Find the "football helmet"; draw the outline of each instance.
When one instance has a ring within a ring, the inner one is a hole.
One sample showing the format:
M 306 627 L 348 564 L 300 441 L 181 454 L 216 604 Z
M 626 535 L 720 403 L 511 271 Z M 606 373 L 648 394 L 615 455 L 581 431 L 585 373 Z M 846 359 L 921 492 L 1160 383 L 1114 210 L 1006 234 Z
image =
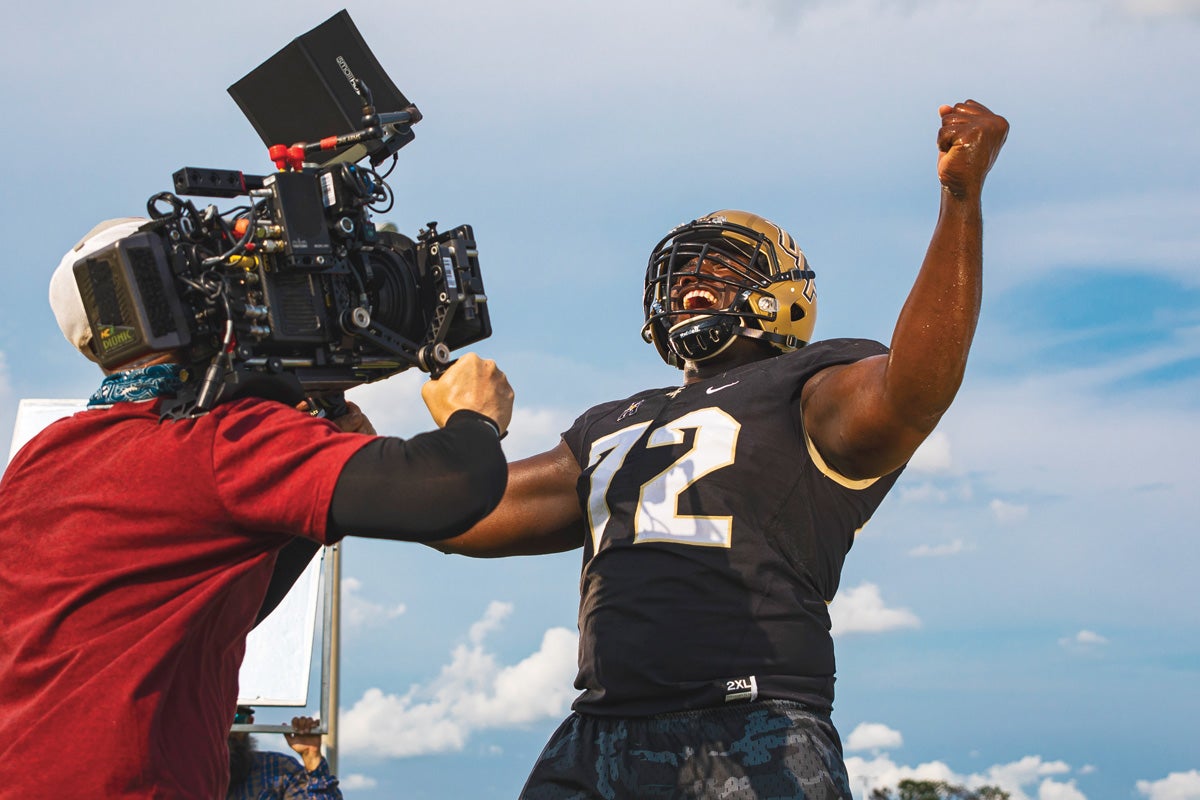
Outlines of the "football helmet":
M 720 210 L 677 227 L 655 246 L 648 263 L 643 300 L 645 319 L 642 335 L 667 363 L 682 369 L 684 360 L 701 361 L 721 353 L 739 336 L 763 341 L 785 353 L 809 343 L 816 320 L 815 274 L 790 234 L 765 218 L 739 210 Z

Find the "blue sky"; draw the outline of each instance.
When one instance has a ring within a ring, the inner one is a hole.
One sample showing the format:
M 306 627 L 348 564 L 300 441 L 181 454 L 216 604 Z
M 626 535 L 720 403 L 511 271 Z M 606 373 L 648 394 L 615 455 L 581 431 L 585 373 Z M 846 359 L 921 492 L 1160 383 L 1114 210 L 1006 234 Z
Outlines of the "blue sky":
M 798 239 L 819 275 L 819 335 L 887 338 L 927 243 L 937 210 L 934 138 L 939 104 L 973 97 L 1008 117 L 1013 130 L 985 190 L 985 286 L 982 318 L 965 383 L 956 403 L 853 548 L 833 610 L 840 668 L 836 712 L 856 792 L 911 776 L 1003 785 L 1018 800 L 1200 799 L 1200 632 L 1195 451 L 1200 444 L 1200 1 L 1194 0 L 844 0 L 612 0 L 605 2 L 443 0 L 437 4 L 348 3 L 350 12 L 389 74 L 425 114 L 391 181 L 399 200 L 387 219 L 412 235 L 427 220 L 475 226 L 495 334 L 475 349 L 507 370 L 518 397 L 507 453 L 516 458 L 549 448 L 574 416 L 592 404 L 679 379 L 639 337 L 641 277 L 650 246 L 675 224 L 720 207 L 747 208 L 779 222 Z M 303 0 L 282 4 L 45 1 L 8 16 L 0 91 L 10 136 L 0 216 L 6 290 L 0 325 L 0 450 L 4 450 L 19 398 L 87 396 L 100 376 L 62 341 L 45 302 L 47 278 L 63 252 L 98 219 L 138 213 L 184 164 L 268 172 L 267 153 L 224 89 L 288 41 L 344 6 Z M 350 798 L 514 798 L 541 745 L 566 713 L 572 692 L 579 555 L 475 563 L 406 544 L 347 543 L 340 769 Z M 407 436 L 428 427 L 415 373 L 353 391 L 381 432 Z

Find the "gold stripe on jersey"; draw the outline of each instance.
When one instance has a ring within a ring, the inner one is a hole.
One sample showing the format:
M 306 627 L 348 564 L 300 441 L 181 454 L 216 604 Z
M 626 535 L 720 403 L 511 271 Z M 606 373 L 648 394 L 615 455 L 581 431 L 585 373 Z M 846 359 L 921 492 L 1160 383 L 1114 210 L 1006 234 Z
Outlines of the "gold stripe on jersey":
M 809 436 L 806 429 L 804 435 L 807 449 L 814 464 L 824 475 L 845 488 L 856 490 L 868 488 L 878 480 L 880 476 L 859 480 L 850 479 L 842 475 L 826 463 Z

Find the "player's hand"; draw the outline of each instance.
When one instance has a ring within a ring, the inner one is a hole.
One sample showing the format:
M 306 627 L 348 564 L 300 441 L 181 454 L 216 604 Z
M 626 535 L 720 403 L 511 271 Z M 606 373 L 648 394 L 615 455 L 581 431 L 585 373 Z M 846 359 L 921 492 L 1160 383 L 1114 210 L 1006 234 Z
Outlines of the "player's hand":
M 290 747 L 300 755 L 307 771 L 311 772 L 319 767 L 321 758 L 320 750 L 322 735 L 309 732 L 318 726 L 317 721 L 309 717 L 293 717 L 291 725 L 295 732 L 283 734 Z
M 422 397 L 438 427 L 442 427 L 454 412 L 463 409 L 475 411 L 491 419 L 499 426 L 501 435 L 505 432 L 511 420 L 514 393 L 504 373 L 498 369 L 494 361 L 481 359 L 475 353 L 468 353 L 459 358 L 436 380 L 427 381 L 422 388 Z
M 1005 141 L 1009 127 L 1007 120 L 972 99 L 952 106 L 943 105 L 939 108 L 942 124 L 937 139 L 940 153 L 937 164 L 938 176 L 945 190 L 956 197 L 978 196 L 982 189 L 985 177 L 995 161 Z

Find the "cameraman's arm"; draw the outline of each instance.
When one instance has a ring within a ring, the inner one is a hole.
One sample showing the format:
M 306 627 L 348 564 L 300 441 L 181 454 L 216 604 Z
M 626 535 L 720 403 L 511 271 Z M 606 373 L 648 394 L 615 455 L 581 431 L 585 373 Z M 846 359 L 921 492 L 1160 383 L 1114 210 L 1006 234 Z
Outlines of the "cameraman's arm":
M 481 519 L 499 503 L 506 484 L 507 468 L 494 421 L 465 408 L 451 415 L 444 428 L 419 435 L 407 440 L 386 437 L 372 441 L 352 456 L 339 474 L 329 511 L 328 532 L 335 536 L 349 535 L 398 540 L 425 542 L 457 535 Z
M 437 380 L 429 380 L 421 391 L 439 430 L 404 440 L 389 438 L 375 440 L 351 457 L 337 478 L 328 518 L 330 534 L 426 542 L 458 535 L 480 520 L 499 503 L 507 480 L 507 466 L 499 441 L 511 418 L 513 391 L 502 371 L 494 363 L 467 352 Z
M 258 625 L 276 608 L 302 574 L 321 546 L 317 541 L 297 536 L 284 546 L 277 556 L 270 583 L 254 624 Z M 343 399 L 344 413 L 331 419 L 342 431 L 375 435 L 376 431 L 370 421 L 356 404 Z M 303 411 L 309 411 L 307 401 L 298 408 Z
M 337 537 L 353 535 L 377 538 L 429 542 L 461 533 L 492 510 L 505 492 L 507 467 L 492 422 L 474 412 L 465 410 L 453 415 L 446 428 L 407 439 L 381 438 L 369 443 L 347 461 L 336 482 L 328 516 L 328 533 Z M 279 604 L 321 546 L 317 541 L 296 536 L 281 550 L 254 626 L 262 622 Z M 340 417 L 334 421 L 345 428 Z

